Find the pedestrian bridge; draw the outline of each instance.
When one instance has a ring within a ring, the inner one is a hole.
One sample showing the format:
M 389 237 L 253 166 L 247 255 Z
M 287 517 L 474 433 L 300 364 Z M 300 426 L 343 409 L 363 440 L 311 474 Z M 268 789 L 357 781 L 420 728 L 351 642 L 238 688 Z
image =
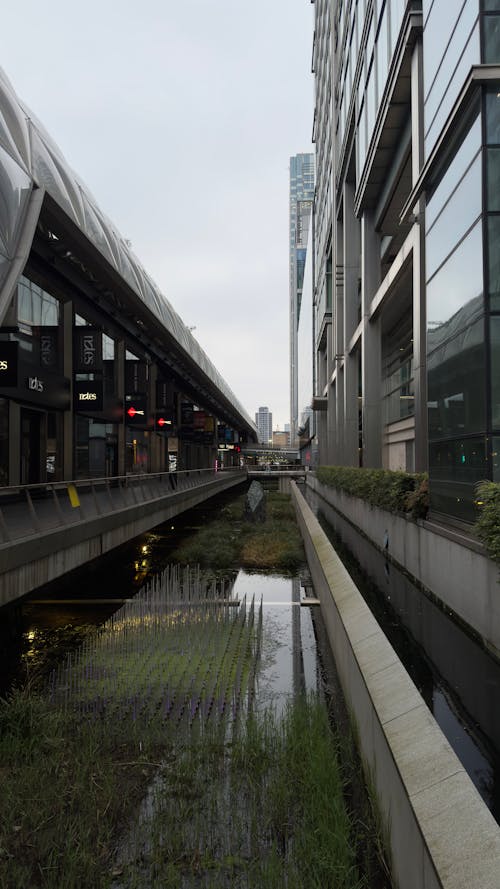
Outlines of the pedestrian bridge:
M 4 488 L 0 490 L 0 606 L 13 602 L 28 593 L 210 498 L 247 481 L 246 469 L 238 469 L 216 472 L 212 469 L 194 469 L 175 473 L 158 473 Z

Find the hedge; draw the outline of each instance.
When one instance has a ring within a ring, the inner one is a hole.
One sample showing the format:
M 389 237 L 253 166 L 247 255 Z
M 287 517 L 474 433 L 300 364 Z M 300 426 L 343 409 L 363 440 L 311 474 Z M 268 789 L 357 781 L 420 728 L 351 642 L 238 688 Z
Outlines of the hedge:
M 371 505 L 376 506 L 394 513 L 409 512 L 415 518 L 426 518 L 429 506 L 428 477 L 426 473 L 410 473 L 380 469 L 334 466 L 320 466 L 316 471 L 316 477 L 322 484 L 339 489 L 350 495 L 361 498 Z
M 500 484 L 489 481 L 483 481 L 476 486 L 476 502 L 479 512 L 474 528 L 477 535 L 484 544 L 491 559 L 500 564 Z

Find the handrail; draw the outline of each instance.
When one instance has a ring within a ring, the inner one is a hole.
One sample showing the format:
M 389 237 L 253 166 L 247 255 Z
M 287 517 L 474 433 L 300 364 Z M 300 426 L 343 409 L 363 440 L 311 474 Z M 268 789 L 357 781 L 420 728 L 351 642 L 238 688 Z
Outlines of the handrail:
M 0 545 L 64 526 L 109 515 L 121 510 L 157 500 L 165 496 L 193 488 L 205 480 L 216 478 L 219 473 L 212 467 L 201 467 L 187 470 L 135 474 L 109 477 L 89 478 L 4 487 L 0 489 Z M 224 470 L 224 476 L 247 473 L 245 468 L 234 467 Z

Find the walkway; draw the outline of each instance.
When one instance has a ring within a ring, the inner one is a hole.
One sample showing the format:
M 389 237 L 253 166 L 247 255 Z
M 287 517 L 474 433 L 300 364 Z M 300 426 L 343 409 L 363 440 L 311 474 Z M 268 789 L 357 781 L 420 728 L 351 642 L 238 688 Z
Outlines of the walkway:
M 246 480 L 246 471 L 238 469 L 215 473 L 213 469 L 196 469 L 175 473 L 165 473 L 68 482 L 0 489 L 0 606 L 13 601 L 44 584 L 118 546 L 207 499 Z

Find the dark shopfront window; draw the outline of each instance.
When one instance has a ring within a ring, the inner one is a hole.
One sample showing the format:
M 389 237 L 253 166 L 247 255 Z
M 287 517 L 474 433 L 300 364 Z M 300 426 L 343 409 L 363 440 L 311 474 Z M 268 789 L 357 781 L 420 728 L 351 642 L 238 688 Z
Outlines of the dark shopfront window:
M 0 398 L 0 486 L 7 486 L 9 482 L 8 474 L 9 468 L 9 423 L 8 419 L 9 409 L 8 399 Z
M 148 473 L 149 469 L 149 450 L 150 436 L 147 431 L 133 428 L 127 428 L 126 443 L 126 474 Z
M 16 328 L 20 351 L 20 358 L 47 371 L 58 373 L 61 369 L 61 354 L 59 330 L 60 318 L 60 307 L 59 300 L 25 277 L 21 276 L 13 299 L 3 324 Z
M 107 423 L 84 417 L 76 416 L 76 441 L 75 448 L 76 478 L 100 478 L 116 476 L 118 472 L 118 429 L 116 424 Z

